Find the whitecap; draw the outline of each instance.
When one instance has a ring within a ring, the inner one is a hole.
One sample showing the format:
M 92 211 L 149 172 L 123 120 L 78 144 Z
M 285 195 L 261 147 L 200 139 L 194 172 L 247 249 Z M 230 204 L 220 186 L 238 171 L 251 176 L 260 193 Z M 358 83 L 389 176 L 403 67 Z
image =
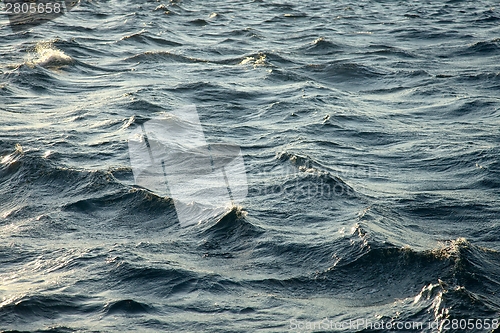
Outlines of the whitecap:
M 71 64 L 74 60 L 69 56 L 62 51 L 56 48 L 53 43 L 47 42 L 41 42 L 36 45 L 35 50 L 36 51 L 35 58 L 28 63 L 30 64 L 48 68 L 59 67 Z

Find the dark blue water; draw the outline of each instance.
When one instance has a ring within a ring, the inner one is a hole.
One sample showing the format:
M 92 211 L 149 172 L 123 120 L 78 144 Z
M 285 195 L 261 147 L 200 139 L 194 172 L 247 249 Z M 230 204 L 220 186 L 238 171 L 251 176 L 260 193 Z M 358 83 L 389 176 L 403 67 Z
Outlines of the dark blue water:
M 4 14 L 0 34 L 0 330 L 39 332 L 299 332 L 496 332 L 500 311 L 500 11 L 497 1 L 244 1 L 234 2 L 85 0 L 67 14 L 45 24 L 13 33 Z M 128 135 L 144 122 L 187 105 L 195 104 L 207 143 L 231 143 L 241 146 L 248 180 L 248 197 L 220 218 L 181 228 L 172 198 L 135 185 L 128 148 Z M 373 324 L 337 329 L 330 324 L 350 321 Z M 396 326 L 416 322 L 423 327 Z

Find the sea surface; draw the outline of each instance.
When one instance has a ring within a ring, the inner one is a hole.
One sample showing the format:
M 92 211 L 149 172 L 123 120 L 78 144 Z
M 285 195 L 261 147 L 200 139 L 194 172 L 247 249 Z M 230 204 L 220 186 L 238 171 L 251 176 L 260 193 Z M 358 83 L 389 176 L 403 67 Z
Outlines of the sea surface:
M 14 32 L 4 14 L 0 18 L 0 332 L 499 332 L 500 306 L 500 4 L 496 1 L 388 1 L 308 1 L 82 0 L 73 10 L 45 24 Z M 248 187 L 246 199 L 226 209 L 223 215 L 194 225 L 180 225 L 173 198 L 136 184 L 129 151 L 129 135 L 144 123 L 190 105 L 195 107 L 208 144 L 232 144 L 241 147 Z

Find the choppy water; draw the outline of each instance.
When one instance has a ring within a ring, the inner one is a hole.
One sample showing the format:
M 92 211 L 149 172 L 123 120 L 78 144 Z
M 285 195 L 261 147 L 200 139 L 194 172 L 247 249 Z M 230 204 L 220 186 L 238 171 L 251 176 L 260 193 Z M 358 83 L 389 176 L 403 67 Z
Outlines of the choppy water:
M 26 31 L 13 33 L 5 16 L 0 29 L 0 279 L 0 330 L 40 332 L 204 332 L 299 331 L 331 331 L 324 327 L 305 327 L 325 318 L 334 322 L 361 320 L 376 322 L 425 322 L 423 329 L 345 328 L 343 332 L 485 332 L 475 324 L 499 319 L 500 305 L 500 108 L 500 8 L 496 1 L 243 1 L 233 2 L 100 0 L 83 2 L 65 16 Z M 196 106 L 208 143 L 231 142 L 241 147 L 248 177 L 248 198 L 221 219 L 183 228 L 179 224 L 172 199 L 135 186 L 128 151 L 128 135 L 141 123 L 192 103 Z M 474 326 L 464 330 L 451 326 L 451 320 L 474 319 Z M 429 328 L 427 323 L 436 321 L 442 328 Z

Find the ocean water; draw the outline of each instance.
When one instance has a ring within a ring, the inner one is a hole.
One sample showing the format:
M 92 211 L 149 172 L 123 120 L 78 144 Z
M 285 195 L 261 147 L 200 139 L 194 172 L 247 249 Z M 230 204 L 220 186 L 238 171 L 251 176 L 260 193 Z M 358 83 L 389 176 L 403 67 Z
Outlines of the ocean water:
M 254 1 L 214 2 L 187 0 L 153 1 L 82 0 L 73 10 L 45 24 L 14 32 L 5 14 L 0 19 L 0 332 L 498 332 L 500 313 L 500 7 L 496 1 L 371 1 Z M 244 162 L 248 191 L 245 199 L 225 209 L 223 214 L 193 225 L 181 225 L 173 197 L 136 184 L 129 149 L 129 135 L 144 123 L 194 104 L 207 143 L 238 145 Z

